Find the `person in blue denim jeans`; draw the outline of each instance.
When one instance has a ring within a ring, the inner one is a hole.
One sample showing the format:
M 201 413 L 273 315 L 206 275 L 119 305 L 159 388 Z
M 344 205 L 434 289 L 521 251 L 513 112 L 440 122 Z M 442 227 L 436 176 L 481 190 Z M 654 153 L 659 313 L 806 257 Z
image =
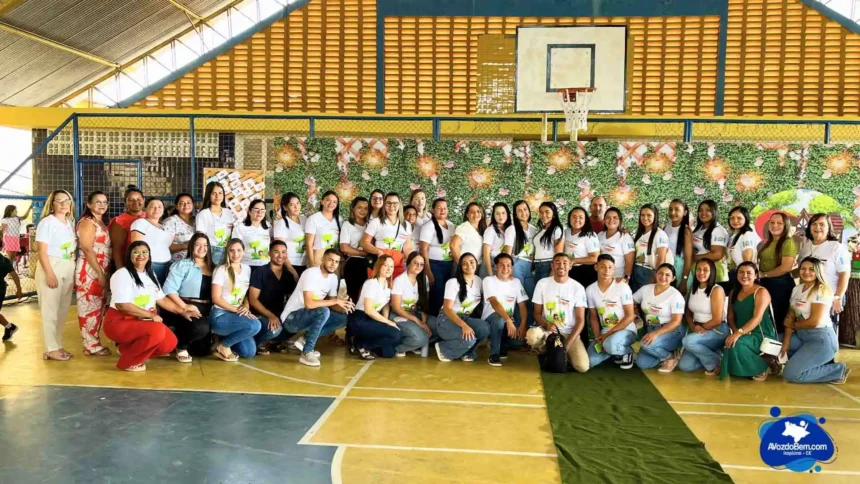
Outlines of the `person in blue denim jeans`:
M 470 253 L 463 253 L 460 258 L 456 277 L 447 281 L 445 287 L 443 308 L 437 320 L 437 329 L 441 340 L 435 344 L 438 357 L 443 363 L 462 358 L 465 363 L 475 361 L 477 357 L 476 350 L 478 344 L 490 334 L 489 326 L 486 321 L 473 317 L 473 313 L 478 309 L 482 299 L 482 281 L 476 274 L 477 270 L 477 259 Z
M 269 243 L 269 263 L 252 272 L 248 294 L 250 302 L 250 308 L 261 324 L 261 331 L 254 337 L 257 348 L 257 354 L 265 355 L 269 354 L 268 342 L 275 340 L 284 340 L 292 334 L 283 332 L 280 316 L 285 306 L 288 295 L 292 293 L 297 282 L 287 268 L 288 252 L 287 244 L 283 241 L 276 240 Z
M 615 281 L 615 263 L 612 255 L 602 254 L 598 258 L 595 268 L 599 279 L 586 288 L 586 296 L 588 304 L 590 324 L 595 337 L 588 347 L 589 368 L 598 365 L 611 357 L 624 370 L 632 368 L 634 359 L 632 346 L 637 338 L 637 329 L 634 322 L 635 312 L 632 292 L 628 284 Z
M 346 326 L 348 313 L 354 312 L 355 306 L 346 294 L 338 294 L 338 281 L 337 272 L 341 259 L 340 251 L 331 248 L 324 251 L 320 265 L 306 269 L 302 274 L 281 315 L 283 331 L 289 333 L 305 333 L 293 343 L 302 353 L 299 362 L 308 366 L 320 367 L 319 352 L 315 351 L 315 345 L 319 337 L 333 333 L 336 329 Z
M 519 339 L 524 340 L 528 329 L 527 308 L 528 297 L 520 281 L 513 277 L 513 259 L 509 254 L 501 253 L 495 257 L 496 276 L 486 277 L 482 282 L 483 297 L 485 301 L 481 319 L 485 320 L 489 324 L 490 332 L 490 354 L 488 362 L 491 366 L 502 366 L 502 360 L 507 358 L 508 340 L 513 339 Z
M 834 363 L 833 359 L 836 355 L 838 348 L 837 338 L 830 317 L 834 296 L 832 290 L 827 283 L 823 268 L 824 264 L 818 258 L 807 257 L 802 260 L 799 269 L 801 284 L 795 287 L 791 296 L 789 312 L 785 320 L 785 334 L 783 338 L 782 357 L 789 356 L 783 372 L 783 378 L 789 383 L 823 383 L 844 384 L 847 380 L 850 370 L 844 362 Z
M 636 359 L 636 365 L 641 369 L 649 369 L 661 365 L 659 371 L 665 373 L 672 372 L 679 362 L 682 340 L 685 333 L 685 327 L 681 324 L 685 309 L 685 301 L 679 291 L 672 286 L 675 276 L 673 264 L 664 263 L 657 268 L 656 275 L 656 284 L 650 284 L 643 287 L 633 295 L 634 302 L 639 305 L 645 316 L 646 333 L 641 340 L 639 355 Z
M 419 239 L 419 251 L 425 261 L 429 261 L 429 265 L 425 265 L 425 272 L 430 282 L 430 310 L 432 315 L 441 314 L 440 309 L 443 303 L 443 297 L 447 282 L 451 276 L 453 265 L 450 252 L 450 241 L 454 234 L 455 226 L 448 218 L 448 207 L 446 199 L 435 199 L 432 205 L 432 217 L 430 221 L 424 224 L 421 228 Z
M 513 276 L 521 282 L 529 299 L 532 299 L 537 280 L 534 275 L 534 257 L 535 249 L 533 239 L 538 230 L 530 223 L 531 213 L 528 203 L 522 199 L 513 204 L 514 222 L 505 230 L 502 251 L 514 257 Z M 533 312 L 533 306 L 527 305 L 529 326 L 534 325 Z
M 396 357 L 404 357 L 408 351 L 418 352 L 425 357 L 428 344 L 438 338 L 437 327 L 437 318 L 429 314 L 429 282 L 424 272 L 425 262 L 423 257 L 417 252 L 413 252 L 406 258 L 406 271 L 393 281 L 391 292 L 390 310 L 396 315 L 392 318 L 401 331 L 401 339 L 399 344 L 396 348 Z
M 212 298 L 213 306 L 209 315 L 211 332 L 222 337 L 212 354 L 223 361 L 234 362 L 240 357 L 250 358 L 256 355 L 256 345 L 253 338 L 259 332 L 261 325 L 259 321 L 249 310 L 249 302 L 246 296 L 248 290 L 251 271 L 250 267 L 241 263 L 244 252 L 244 245 L 241 240 L 231 239 L 226 246 L 227 262 L 216 269 L 212 279 Z
M 729 333 L 725 310 L 726 296 L 724 290 L 716 281 L 716 266 L 710 259 L 700 259 L 694 266 L 695 281 L 690 290 L 685 317 L 689 329 L 682 341 L 684 352 L 678 365 L 682 371 L 688 372 L 705 369 L 705 374 L 711 376 L 720 374 L 721 350 Z

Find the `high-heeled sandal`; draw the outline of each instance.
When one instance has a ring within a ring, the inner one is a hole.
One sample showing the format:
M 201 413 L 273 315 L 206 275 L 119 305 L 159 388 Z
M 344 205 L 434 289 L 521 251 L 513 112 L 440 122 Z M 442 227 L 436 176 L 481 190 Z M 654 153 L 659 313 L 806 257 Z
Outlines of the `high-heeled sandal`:
M 766 370 L 766 371 L 762 373 L 752 377 L 751 378 L 753 381 L 762 382 L 766 381 L 769 375 L 769 370 Z
M 224 361 L 229 362 L 234 362 L 238 361 L 239 357 L 234 353 L 233 353 L 231 349 L 219 345 L 217 349 L 213 353 L 214 356 Z M 223 352 L 221 348 L 226 349 L 227 353 Z
M 43 360 L 58 361 L 68 361 L 71 357 L 71 355 L 63 352 L 59 350 L 48 352 L 43 353 Z
M 375 360 L 375 356 L 370 352 L 365 349 L 361 348 L 358 349 L 359 355 L 359 357 L 363 360 Z

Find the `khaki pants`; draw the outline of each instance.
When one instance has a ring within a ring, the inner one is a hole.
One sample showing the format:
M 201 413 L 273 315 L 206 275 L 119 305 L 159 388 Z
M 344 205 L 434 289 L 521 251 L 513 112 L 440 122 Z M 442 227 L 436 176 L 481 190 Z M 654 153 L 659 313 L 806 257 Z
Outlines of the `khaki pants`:
M 75 261 L 53 257 L 49 257 L 50 264 L 58 283 L 58 288 L 48 288 L 46 275 L 40 264 L 37 261 L 36 278 L 38 298 L 43 327 L 46 352 L 55 351 L 62 348 L 62 331 L 72 299 L 75 286 L 74 277 Z
M 565 336 L 565 342 L 570 344 L 569 348 L 567 352 L 569 362 L 577 372 L 584 373 L 590 368 L 587 350 L 579 337 L 576 337 L 571 344 L 569 334 Z M 529 345 L 538 350 L 543 350 L 544 343 L 546 339 L 547 333 L 543 328 L 537 327 L 533 327 L 528 330 L 526 338 Z

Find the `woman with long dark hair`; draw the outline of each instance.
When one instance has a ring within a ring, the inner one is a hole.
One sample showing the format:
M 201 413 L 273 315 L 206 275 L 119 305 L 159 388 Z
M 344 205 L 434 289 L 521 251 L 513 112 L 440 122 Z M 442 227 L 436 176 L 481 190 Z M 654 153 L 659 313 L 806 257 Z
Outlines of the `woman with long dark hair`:
M 363 197 L 357 197 L 352 200 L 348 220 L 342 224 L 340 235 L 340 252 L 348 257 L 343 270 L 343 278 L 346 282 L 347 292 L 352 301 L 357 301 L 361 293 L 361 289 L 368 277 L 367 266 L 368 266 L 367 253 L 361 246 L 361 242 L 365 235 L 369 211 L 369 205 L 367 199 Z
M 483 256 L 483 273 L 487 276 L 494 276 L 494 267 L 493 262 L 498 254 L 501 253 L 504 243 L 505 232 L 512 223 L 512 219 L 510 210 L 506 204 L 502 202 L 497 202 L 493 206 L 491 222 L 483 232 L 483 244 L 482 248 Z
M 668 212 L 669 222 L 662 228 L 669 239 L 669 248 L 674 257 L 674 265 L 676 273 L 680 275 L 675 284 L 682 294 L 686 293 L 689 274 L 692 269 L 693 261 L 692 231 L 690 226 L 688 205 L 684 201 L 677 199 L 671 201 Z
M 505 230 L 504 243 L 502 251 L 514 257 L 513 273 L 515 278 L 520 280 L 530 300 L 533 298 L 536 281 L 533 271 L 533 264 L 535 248 L 532 241 L 538 230 L 530 223 L 531 213 L 528 203 L 522 199 L 514 203 L 513 209 L 515 221 Z M 533 305 L 528 304 L 529 326 L 533 320 Z
M 685 317 L 688 329 L 682 343 L 684 351 L 679 364 L 680 369 L 686 373 L 704 368 L 706 375 L 712 376 L 720 373 L 720 351 L 724 346 L 728 331 L 725 314 L 726 295 L 722 287 L 716 283 L 716 270 L 713 261 L 704 258 L 696 263 L 694 272 L 696 280 L 690 289 Z
M 672 372 L 679 363 L 682 347 L 682 341 L 686 332 L 682 322 L 685 311 L 685 301 L 679 291 L 672 286 L 675 276 L 673 264 L 663 263 L 655 270 L 655 282 L 644 286 L 633 294 L 633 300 L 638 305 L 645 318 L 645 333 L 640 342 L 640 351 L 635 363 L 641 369 L 649 369 L 660 365 L 659 372 L 664 373 Z
M 749 212 L 744 206 L 735 206 L 729 213 L 728 222 L 731 234 L 729 240 L 727 251 L 728 267 L 728 282 L 721 284 L 724 289 L 730 290 L 736 281 L 736 267 L 741 263 L 747 261 L 756 262 L 758 255 L 758 249 L 761 239 L 752 226 Z
M 175 207 L 170 215 L 162 223 L 165 230 L 174 236 L 174 240 L 170 247 L 170 251 L 172 255 L 171 262 L 174 263 L 182 259 L 186 256 L 188 249 L 188 244 L 191 238 L 196 232 L 195 226 L 194 211 L 195 203 L 192 195 L 185 193 L 180 193 L 175 197 L 174 202 Z
M 256 355 L 256 344 L 254 337 L 262 327 L 259 319 L 250 312 L 247 295 L 251 272 L 250 267 L 242 263 L 244 248 L 242 241 L 237 239 L 231 239 L 226 246 L 227 257 L 223 265 L 218 266 L 213 275 L 212 286 L 213 307 L 209 315 L 211 332 L 222 337 L 212 354 L 223 361 L 234 362 L 240 357 L 251 358 Z
M 622 215 L 620 210 L 614 207 L 611 207 L 605 211 L 604 218 L 604 230 L 598 234 L 601 255 L 606 254 L 612 256 L 615 263 L 615 274 L 616 282 L 624 282 L 629 284 L 634 264 L 635 247 L 632 237 L 628 234 L 621 231 L 621 225 Z
M 109 279 L 109 268 L 112 258 L 112 248 L 108 228 L 105 223 L 105 217 L 108 207 L 108 198 L 104 192 L 96 191 L 89 194 L 84 212 L 77 226 L 78 245 L 81 253 L 76 263 L 75 272 L 76 296 L 78 320 L 83 340 L 83 353 L 88 356 L 109 356 L 111 351 L 100 343 L 100 332 L 105 311 L 106 295 Z
M 395 315 L 392 319 L 401 330 L 401 339 L 396 349 L 398 357 L 402 357 L 409 351 L 422 351 L 422 356 L 426 356 L 426 347 L 436 331 L 436 317 L 429 314 L 429 281 L 424 272 L 425 260 L 418 252 L 413 252 L 406 258 L 406 271 L 394 280 L 391 291 L 391 309 Z
M 482 296 L 482 280 L 476 275 L 477 267 L 477 260 L 471 253 L 465 253 L 460 258 L 455 277 L 447 281 L 445 285 L 443 308 L 437 320 L 437 330 L 441 340 L 435 345 L 439 361 L 447 362 L 461 358 L 465 362 L 475 361 L 477 357 L 476 350 L 478 344 L 490 334 L 489 324 L 485 321 L 472 316 L 481 304 Z
M 696 225 L 693 231 L 694 262 L 703 259 L 710 259 L 715 263 L 717 283 L 728 281 L 728 272 L 726 263 L 724 259 L 728 242 L 728 232 L 718 221 L 718 212 L 716 203 L 712 200 L 705 200 L 699 204 Z M 688 289 L 692 284 L 693 276 L 692 274 L 688 276 Z
M 250 202 L 244 222 L 233 226 L 232 238 L 241 240 L 247 249 L 243 255 L 242 263 L 251 267 L 252 272 L 268 264 L 270 259 L 268 252 L 271 241 L 270 228 L 266 220 L 266 206 L 264 200 L 258 199 Z
M 600 252 L 599 239 L 592 229 L 587 211 L 581 207 L 575 207 L 568 212 L 568 226 L 565 232 L 565 241 L 564 252 L 571 258 L 571 268 L 568 275 L 586 289 L 597 280 L 597 273 L 595 268 Z
M 459 260 L 460 255 L 467 252 L 476 256 L 479 266 L 479 276 L 483 268 L 482 260 L 483 248 L 483 234 L 487 227 L 485 213 L 482 205 L 476 202 L 470 202 L 466 207 L 462 223 L 456 227 L 451 242 L 451 247 L 452 261 L 456 264 Z
M 310 216 L 305 223 L 305 239 L 308 250 L 308 267 L 314 267 L 320 265 L 325 250 L 338 247 L 339 243 L 341 227 L 339 198 L 334 191 L 329 190 L 322 195 L 319 211 Z
M 161 286 L 166 279 L 171 260 L 170 248 L 174 240 L 174 235 L 166 231 L 160 222 L 164 212 L 163 202 L 156 198 L 148 198 L 145 204 L 145 217 L 134 222 L 131 226 L 130 237 L 132 242 L 141 240 L 147 242 L 151 250 L 150 258 L 153 269 Z
M 375 360 L 374 351 L 384 358 L 394 357 L 396 353 L 396 347 L 401 339 L 401 332 L 396 323 L 390 319 L 391 278 L 394 268 L 394 262 L 391 256 L 383 255 L 377 259 L 373 269 L 372 276 L 366 280 L 362 287 L 360 296 L 356 305 L 356 310 L 348 316 L 350 332 L 354 346 L 363 360 Z
M 20 243 L 21 237 L 20 228 L 21 222 L 29 217 L 33 208 L 32 203 L 23 216 L 18 216 L 17 207 L 14 205 L 7 205 L 4 211 L 3 217 L 0 221 L 0 232 L 2 232 L 3 241 L 2 245 L 6 252 L 8 258 L 14 264 L 20 250 Z
M 212 306 L 212 279 L 214 268 L 211 258 L 209 240 L 204 233 L 196 233 L 191 238 L 184 258 L 171 266 L 163 291 L 171 301 L 187 313 L 187 317 L 179 317 L 169 313 L 165 315 L 165 320 L 169 326 L 173 327 L 177 338 L 176 357 L 179 362 L 186 363 L 192 362 L 192 356 L 204 356 L 209 354 L 209 316 Z
M 384 205 L 385 192 L 380 189 L 376 189 L 371 192 L 369 200 L 368 222 L 376 218 L 382 217 L 383 213 Z
M 105 316 L 104 327 L 105 335 L 117 343 L 120 356 L 116 366 L 120 369 L 134 372 L 146 370 L 145 362 L 150 358 L 168 354 L 175 348 L 177 340 L 158 314 L 156 308 L 188 318 L 193 314 L 179 307 L 171 300 L 166 297 L 157 281 L 150 259 L 150 248 L 145 241 L 136 241 L 131 243 L 125 257 L 123 268 L 116 271 L 110 280 L 111 294 L 110 307 Z
M 748 261 L 737 265 L 737 282 L 731 293 L 728 311 L 728 323 L 733 333 L 726 338 L 720 370 L 721 379 L 728 376 L 748 377 L 755 381 L 765 381 L 769 373 L 769 365 L 760 354 L 760 348 L 763 338 L 777 339 L 777 333 L 770 307 L 772 299 L 767 289 L 757 284 L 758 270 L 754 263 Z
M 288 257 L 284 265 L 297 282 L 307 263 L 308 259 L 305 241 L 305 228 L 306 218 L 301 213 L 301 201 L 297 194 L 288 191 L 280 197 L 279 217 L 274 221 L 272 230 L 274 239 L 283 241 L 287 244 Z
M 448 214 L 447 200 L 439 198 L 433 201 L 432 208 L 432 217 L 430 222 L 424 224 L 421 230 L 420 241 L 420 252 L 423 258 L 430 261 L 429 265 L 425 266 L 425 272 L 431 284 L 430 300 L 431 308 L 431 314 L 437 315 L 442 307 L 442 301 L 446 282 L 451 275 L 453 266 L 450 253 L 450 241 L 454 232 L 454 225 L 447 220 Z
M 792 273 L 798 254 L 798 248 L 790 233 L 791 227 L 789 218 L 785 213 L 777 212 L 770 217 L 765 235 L 765 240 L 758 252 L 758 265 L 760 272 L 759 284 L 766 289 L 772 301 L 774 322 L 776 324 L 778 333 L 784 333 L 783 323 L 790 307 L 790 298 L 795 285 Z
M 125 203 L 125 211 L 121 214 L 110 221 L 109 228 L 109 235 L 111 240 L 112 250 L 112 256 L 115 270 L 122 268 L 127 250 L 131 242 L 130 237 L 130 228 L 133 222 L 146 216 L 143 210 L 144 204 L 144 199 L 143 192 L 137 187 L 129 184 L 123 195 L 123 199 Z
M 633 238 L 635 246 L 635 260 L 632 275 L 630 282 L 631 290 L 635 293 L 640 288 L 654 280 L 655 268 L 665 263 L 674 265 L 674 256 L 670 249 L 668 237 L 663 230 L 659 228 L 659 213 L 656 206 L 652 204 L 645 204 L 639 209 L 639 221 L 636 234 Z
M 211 252 L 211 257 L 215 265 L 222 264 L 225 258 L 226 245 L 231 236 L 234 223 L 234 217 L 232 211 L 227 207 L 224 187 L 218 181 L 212 181 L 206 185 L 202 204 L 203 209 L 198 212 L 195 221 L 196 231 L 204 233 L 209 237 Z
M 536 283 L 542 279 L 550 276 L 553 257 L 564 250 L 564 230 L 560 221 L 557 208 L 553 202 L 544 202 L 540 205 L 538 213 L 540 226 L 538 231 L 531 240 L 534 247 L 534 268 L 535 274 L 534 278 Z
M 821 262 L 824 277 L 833 293 L 833 301 L 831 312 L 833 324 L 838 325 L 839 316 L 843 311 L 844 299 L 851 273 L 851 257 L 847 250 L 846 246 L 839 241 L 834 233 L 832 223 L 829 215 L 822 213 L 816 213 L 810 217 L 805 234 L 805 238 L 801 245 L 798 258 L 802 260 L 808 257 L 818 258 Z

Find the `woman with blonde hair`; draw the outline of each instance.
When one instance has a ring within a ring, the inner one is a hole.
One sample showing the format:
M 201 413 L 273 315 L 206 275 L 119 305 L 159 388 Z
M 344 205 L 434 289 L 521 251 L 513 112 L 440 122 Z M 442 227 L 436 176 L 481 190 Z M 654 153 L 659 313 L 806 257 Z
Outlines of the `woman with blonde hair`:
M 349 317 L 350 332 L 353 338 L 352 345 L 358 352 L 360 357 L 365 360 L 374 360 L 373 350 L 384 358 L 390 358 L 396 355 L 396 348 L 400 341 L 401 332 L 396 323 L 390 319 L 391 279 L 394 268 L 394 262 L 392 257 L 388 255 L 382 255 L 377 260 L 374 266 L 372 276 L 363 285 L 355 310 Z
M 232 239 L 227 243 L 225 263 L 216 268 L 212 278 L 212 309 L 209 315 L 210 329 L 213 334 L 221 336 L 221 342 L 214 348 L 213 355 L 224 361 L 235 362 L 239 357 L 250 358 L 256 355 L 256 344 L 254 338 L 261 328 L 261 322 L 249 311 L 249 301 L 246 295 L 249 287 L 251 271 L 250 266 L 241 263 L 244 253 L 244 243 L 238 239 Z
M 36 272 L 36 279 L 38 298 L 44 333 L 46 352 L 42 355 L 45 360 L 67 361 L 73 356 L 62 347 L 62 328 L 66 319 L 75 285 L 74 277 L 77 242 L 74 226 L 74 201 L 70 193 L 64 190 L 55 190 L 49 195 L 45 205 L 45 212 L 36 229 L 36 239 L 39 261 Z
M 757 255 L 759 274 L 759 284 L 767 290 L 771 297 L 773 302 L 774 321 L 777 326 L 777 333 L 783 332 L 782 325 L 789 310 L 790 299 L 795 283 L 791 273 L 798 255 L 798 246 L 790 235 L 791 224 L 787 214 L 778 211 L 770 217 L 765 234 L 765 241 L 760 247 Z

